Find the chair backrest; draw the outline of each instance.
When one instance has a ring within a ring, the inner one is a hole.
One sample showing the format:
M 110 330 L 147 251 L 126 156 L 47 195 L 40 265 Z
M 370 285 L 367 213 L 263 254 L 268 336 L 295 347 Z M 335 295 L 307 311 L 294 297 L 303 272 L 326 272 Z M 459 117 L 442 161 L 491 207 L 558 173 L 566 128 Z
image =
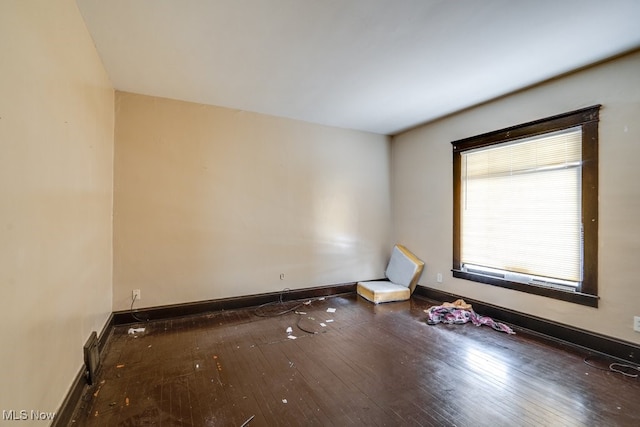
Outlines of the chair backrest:
M 395 245 L 393 249 L 392 254 L 385 273 L 386 277 L 393 283 L 410 288 L 410 292 L 413 293 L 424 268 L 424 262 L 419 259 L 402 245 Z

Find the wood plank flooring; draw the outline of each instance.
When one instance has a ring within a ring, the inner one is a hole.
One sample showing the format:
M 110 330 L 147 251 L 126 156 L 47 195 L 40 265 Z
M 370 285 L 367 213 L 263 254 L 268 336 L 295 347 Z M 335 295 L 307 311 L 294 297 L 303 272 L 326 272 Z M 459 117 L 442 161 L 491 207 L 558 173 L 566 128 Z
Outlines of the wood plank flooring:
M 613 361 L 592 355 L 584 364 L 586 353 L 518 330 L 515 336 L 472 325 L 426 325 L 424 309 L 439 303 L 414 297 L 411 301 L 376 306 L 354 295 L 344 295 L 314 301 L 289 313 L 275 317 L 256 316 L 294 306 L 292 301 L 282 306 L 216 312 L 198 316 L 132 325 L 145 328 L 144 333 L 128 334 L 129 325 L 117 327 L 108 343 L 97 383 L 82 397 L 70 426 L 244 426 L 285 426 L 640 426 L 640 380 L 603 369 Z

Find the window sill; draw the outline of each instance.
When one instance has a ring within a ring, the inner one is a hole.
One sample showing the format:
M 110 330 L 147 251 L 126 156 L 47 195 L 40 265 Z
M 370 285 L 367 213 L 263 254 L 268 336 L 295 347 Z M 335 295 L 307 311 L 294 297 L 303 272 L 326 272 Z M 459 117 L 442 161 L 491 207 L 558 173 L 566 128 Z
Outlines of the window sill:
M 452 272 L 454 277 L 473 281 L 490 285 L 501 287 L 560 300 L 573 303 L 598 308 L 599 297 L 593 295 L 577 292 L 566 291 L 537 285 L 532 285 L 516 282 L 509 281 L 491 276 L 466 272 L 454 269 Z

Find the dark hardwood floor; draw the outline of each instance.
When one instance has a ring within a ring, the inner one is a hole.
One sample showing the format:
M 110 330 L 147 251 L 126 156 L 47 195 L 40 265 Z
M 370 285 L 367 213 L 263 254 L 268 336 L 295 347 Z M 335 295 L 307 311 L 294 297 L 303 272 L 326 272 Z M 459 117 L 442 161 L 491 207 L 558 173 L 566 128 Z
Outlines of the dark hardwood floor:
M 640 426 L 640 380 L 602 369 L 614 361 L 593 355 L 584 363 L 587 353 L 516 329 L 517 335 L 506 335 L 485 326 L 461 325 L 426 325 L 424 309 L 438 303 L 413 296 L 412 301 L 374 305 L 353 294 L 317 300 L 297 309 L 307 314 L 288 313 L 277 317 L 263 317 L 284 308 L 279 306 L 216 312 L 200 316 L 132 325 L 146 328 L 142 333 L 128 334 L 129 326 L 118 326 L 107 344 L 102 367 L 95 385 L 84 395 L 75 412 L 72 426 L 243 426 L 343 426 L 347 425 L 470 426 Z M 287 336 L 288 326 L 296 340 Z

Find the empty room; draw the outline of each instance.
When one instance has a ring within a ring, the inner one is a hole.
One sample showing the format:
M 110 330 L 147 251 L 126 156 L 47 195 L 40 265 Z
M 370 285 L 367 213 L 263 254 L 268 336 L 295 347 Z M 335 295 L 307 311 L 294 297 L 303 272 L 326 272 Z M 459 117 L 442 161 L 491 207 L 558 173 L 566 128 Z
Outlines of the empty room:
M 0 425 L 129 426 L 413 425 L 418 426 L 640 426 L 640 184 L 640 52 L 640 2 L 633 0 L 534 1 L 484 0 L 0 0 L 0 298 L 1 304 Z

